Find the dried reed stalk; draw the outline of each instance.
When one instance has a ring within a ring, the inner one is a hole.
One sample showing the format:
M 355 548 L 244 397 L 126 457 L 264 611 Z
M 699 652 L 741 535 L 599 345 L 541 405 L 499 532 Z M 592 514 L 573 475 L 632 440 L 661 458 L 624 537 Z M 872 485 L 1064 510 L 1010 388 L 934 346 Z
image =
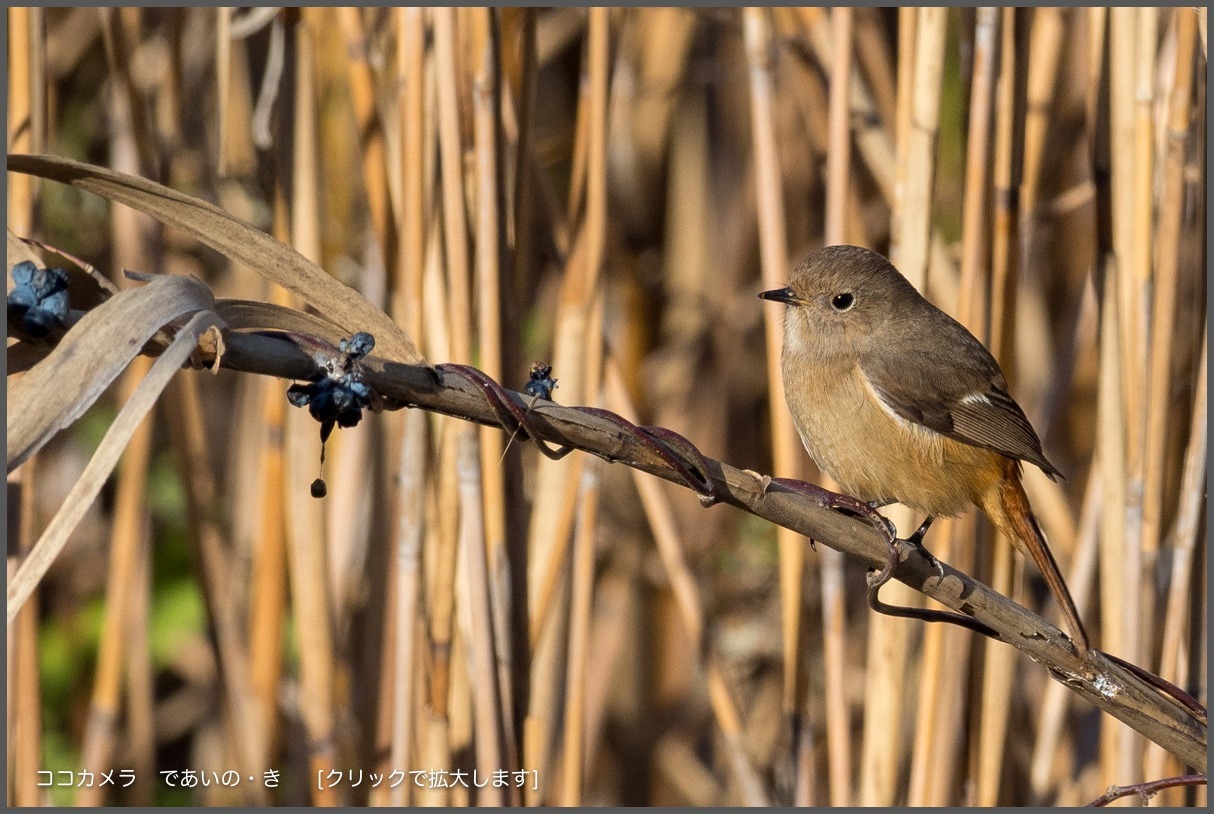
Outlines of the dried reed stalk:
M 13 6 L 8 9 L 8 152 L 31 152 L 33 147 L 33 108 L 32 67 L 34 46 L 31 40 L 31 8 Z M 8 192 L 8 228 L 20 235 L 31 234 L 33 222 L 33 179 L 17 177 L 9 179 Z
M 1106 638 L 1115 640 L 1113 632 L 1123 628 L 1118 622 L 1121 606 L 1120 595 L 1111 595 L 1110 583 L 1118 584 L 1119 563 L 1115 554 L 1124 551 L 1125 541 L 1124 513 L 1125 499 L 1125 418 L 1122 406 L 1122 384 L 1117 362 L 1121 333 L 1118 315 L 1118 293 L 1111 267 L 1112 257 L 1106 260 L 1104 292 L 1102 297 L 1099 352 L 1100 368 L 1097 412 L 1100 431 L 1097 441 L 1097 453 L 1102 467 L 1101 478 L 1103 484 L 1101 538 L 1101 588 L 1102 647 L 1115 652 L 1113 643 L 1106 644 Z M 1123 774 L 1123 761 L 1116 760 L 1120 731 L 1118 725 L 1111 722 L 1101 732 L 1101 781 L 1110 784 Z
M 125 636 L 141 545 L 145 543 L 145 487 L 151 450 L 152 417 L 145 417 L 128 444 L 123 457 L 124 464 L 119 474 L 113 525 L 111 529 L 109 570 L 106 585 L 106 606 L 93 691 L 81 754 L 81 765 L 85 770 L 100 773 L 112 765 L 117 745 L 123 671 L 127 653 Z M 122 401 L 126 402 L 151 367 L 151 359 L 139 356 L 132 363 L 121 383 Z M 104 786 L 85 786 L 79 790 L 75 803 L 91 806 L 101 805 L 105 798 Z
M 1168 431 L 1176 422 L 1169 414 L 1171 387 L 1171 359 L 1176 317 L 1180 251 L 1183 231 L 1184 177 L 1191 103 L 1196 20 L 1188 9 L 1177 10 L 1175 66 L 1168 109 L 1167 130 L 1158 220 L 1155 236 L 1157 250 L 1150 324 L 1150 347 L 1145 414 L 1145 441 L 1143 475 L 1142 540 L 1143 555 L 1142 570 L 1147 603 L 1151 598 L 1160 542 L 1165 483 L 1165 456 Z M 1150 648 L 1153 643 L 1145 640 L 1144 647 Z
M 394 289 L 393 310 L 420 348 L 422 337 L 422 290 L 425 264 L 427 211 L 427 165 L 425 152 L 427 131 L 426 106 L 427 87 L 425 67 L 426 61 L 425 39 L 426 31 L 425 12 L 418 7 L 398 11 L 397 43 L 398 47 L 397 78 L 401 96 L 399 103 L 399 129 L 402 141 L 399 185 L 402 192 L 402 217 L 398 279 Z
M 1016 276 L 1020 255 L 1018 244 L 1020 221 L 1017 193 L 1020 183 L 1022 141 L 1018 136 L 1017 99 L 1022 68 L 1017 61 L 1015 9 L 1004 9 L 1001 29 L 1000 66 L 996 89 L 994 168 L 995 207 L 992 255 L 989 348 L 995 357 L 1004 361 L 1007 371 L 1015 312 L 1014 299 Z M 1014 667 L 1004 650 L 987 645 L 985 649 L 980 706 L 979 734 L 972 752 L 976 784 L 975 805 L 993 805 L 998 797 Z M 995 534 L 991 548 L 991 584 L 1010 596 L 1013 589 L 1013 556 L 1010 541 L 1002 534 Z
M 213 478 L 205 467 L 194 466 L 193 462 L 206 461 L 207 441 L 204 437 L 204 421 L 195 378 L 185 376 L 178 379 L 166 392 L 166 417 L 185 489 L 188 526 L 197 555 L 197 568 L 217 646 L 217 657 L 223 678 L 223 722 L 242 773 L 259 776 L 265 767 L 262 756 L 268 753 L 265 730 L 261 728 L 250 680 L 248 655 L 243 645 L 229 567 L 230 558 L 223 548 L 221 531 L 205 509 L 213 504 L 216 489 Z M 266 804 L 269 795 L 261 785 L 249 784 L 247 794 L 253 805 Z
M 1029 36 L 1030 50 L 1027 59 L 1027 80 L 1024 128 L 1024 149 L 1021 206 L 1028 224 L 1033 224 L 1038 216 L 1038 206 L 1047 127 L 1050 122 L 1051 105 L 1057 83 L 1057 74 L 1063 43 L 1064 25 L 1063 10 L 1055 8 L 1034 9 Z
M 941 9 L 900 10 L 896 117 L 894 129 L 895 172 L 891 216 L 890 256 L 916 288 L 926 292 L 936 131 L 947 11 Z M 860 766 L 860 805 L 891 805 L 894 801 L 902 750 L 898 740 L 891 744 L 884 734 L 891 720 L 901 722 L 908 650 L 906 621 L 870 615 L 866 667 L 866 704 Z M 913 593 L 891 585 L 885 601 L 902 605 L 917 603 Z M 913 523 L 910 512 L 901 506 L 887 513 L 899 528 Z
M 464 195 L 463 150 L 459 116 L 459 75 L 455 47 L 455 13 L 453 9 L 435 9 L 434 14 L 436 76 L 438 84 L 438 106 L 439 150 L 442 172 L 442 199 L 443 231 L 450 314 L 451 360 L 460 363 L 472 362 L 470 280 Z
M 1192 91 L 1196 16 L 1185 9 L 1177 11 L 1175 65 L 1169 102 L 1157 238 L 1158 248 L 1151 329 L 1150 386 L 1146 409 L 1146 450 L 1143 519 L 1144 577 L 1152 578 L 1158 550 L 1165 481 L 1164 463 L 1167 429 L 1176 423 L 1168 418 L 1172 346 L 1176 312 L 1180 247 L 1183 231 L 1184 172 Z M 1207 351 L 1204 337 L 1197 373 L 1188 447 L 1186 451 L 1175 524 L 1168 541 L 1173 556 L 1170 583 L 1160 647 L 1159 674 L 1181 684 L 1185 681 L 1181 644 L 1191 625 L 1187 606 L 1192 576 L 1193 540 L 1199 513 L 1193 498 L 1200 492 L 1198 468 L 1206 455 L 1206 399 Z M 1147 746 L 1145 772 L 1163 772 L 1170 759 L 1152 744 Z M 1168 794 L 1168 802 L 1179 803 L 1179 794 Z
M 232 73 L 232 46 L 231 23 L 233 9 L 229 7 L 217 7 L 216 11 L 215 30 L 215 53 L 216 105 L 217 128 L 219 135 L 219 143 L 215 162 L 216 172 L 220 175 L 226 175 L 228 171 L 228 147 L 230 140 Z
M 536 91 L 536 26 L 537 10 L 525 8 L 522 12 L 520 53 L 518 57 L 521 72 L 514 106 L 503 106 L 504 122 L 508 127 L 511 112 L 515 112 L 514 154 L 511 166 L 513 170 L 513 184 L 511 190 L 511 206 L 507 208 L 512 218 L 509 234 L 513 251 L 511 266 L 516 278 L 509 291 L 521 300 L 519 284 L 523 269 L 529 267 L 531 259 L 531 232 L 532 214 L 531 183 L 535 169 L 532 159 L 533 135 L 532 116 Z M 510 53 L 510 49 L 504 49 L 503 58 Z
M 599 492 L 598 462 L 590 461 L 583 469 L 578 502 L 578 516 L 574 536 L 573 566 L 566 689 L 568 697 L 565 712 L 562 805 L 580 806 L 583 799 L 583 778 L 586 762 L 586 720 L 587 682 L 589 655 L 589 636 L 594 594 L 595 533 Z
M 868 86 L 871 90 L 875 109 L 885 129 L 891 132 L 896 117 L 897 93 L 895 86 L 895 71 L 887 39 L 880 29 L 881 23 L 878 9 L 868 8 L 857 11 L 855 35 L 858 61 Z
M 42 761 L 41 691 L 39 685 L 38 642 L 38 598 L 36 593 L 27 607 L 23 608 L 9 628 L 7 713 L 11 778 L 7 786 L 7 800 L 14 805 L 29 806 L 42 804 L 42 795 L 37 785 Z M 33 86 L 33 58 L 38 46 L 33 42 L 33 15 L 40 13 L 35 9 L 11 7 L 7 11 L 9 68 L 8 79 L 8 150 L 33 149 L 34 141 L 35 92 Z M 37 458 L 27 461 L 20 471 L 18 483 L 8 486 L 20 495 L 16 556 L 9 556 L 9 581 L 38 538 L 35 507 Z M 34 185 L 31 179 L 9 178 L 7 205 L 8 229 L 20 235 L 31 234 L 34 218 Z
M 383 262 L 390 277 L 398 258 L 397 245 L 398 235 L 395 216 L 389 191 L 389 182 L 384 129 L 376 106 L 374 77 L 368 57 L 369 43 L 364 29 L 361 10 L 353 7 L 340 7 L 334 10 L 344 39 L 348 56 L 350 93 L 362 149 L 363 178 L 372 225 L 380 246 Z
M 705 626 L 703 600 L 684 556 L 685 547 L 681 541 L 670 505 L 663 497 L 656 482 L 634 470 L 633 478 L 665 569 L 688 640 L 699 649 L 703 646 Z M 717 722 L 725 739 L 728 760 L 746 805 L 767 805 L 767 795 L 742 743 L 743 729 L 740 712 L 730 692 L 718 660 L 709 654 L 706 665 L 709 699 Z M 636 412 L 626 392 L 618 365 L 612 359 L 607 366 L 605 390 L 608 407 L 629 420 L 637 420 Z
M 335 662 L 332 626 L 328 553 L 324 505 L 310 497 L 307 474 L 316 458 L 315 426 L 310 417 L 296 410 L 287 414 L 287 533 L 288 565 L 294 621 L 299 645 L 301 714 L 308 737 L 309 773 L 326 773 L 338 765 L 335 743 L 334 676 Z M 318 34 L 306 17 L 293 28 L 296 47 L 291 215 L 292 246 L 303 255 L 319 263 L 321 250 L 319 200 L 315 39 Z M 345 791 L 319 784 L 311 789 L 313 802 L 322 805 L 336 805 Z
M 935 177 L 935 159 L 947 19 L 947 10 L 935 8 L 923 8 L 918 10 L 915 34 L 916 38 L 910 121 L 906 134 L 906 169 L 905 206 L 900 206 L 894 223 L 891 258 L 901 272 L 920 290 L 926 290 L 929 252 L 932 191 Z
M 478 346 L 481 367 L 495 379 L 503 378 L 503 355 L 501 255 L 503 243 L 499 211 L 502 180 L 498 165 L 498 133 L 500 86 L 498 68 L 500 45 L 491 11 L 486 8 L 471 13 L 476 199 L 475 263 L 478 298 Z M 512 658 L 508 634 L 510 613 L 508 598 L 502 591 L 508 584 L 506 544 L 506 492 L 504 462 L 504 440 L 501 434 L 481 430 L 480 444 L 488 570 L 489 601 L 496 646 L 494 657 L 502 702 L 501 709 L 506 765 L 516 764 L 517 747 L 513 717 Z
M 464 151 L 460 117 L 463 77 L 457 49 L 457 17 L 454 9 L 434 9 L 433 14 L 435 74 L 437 85 L 437 122 L 441 180 L 442 220 L 445 255 L 446 306 L 449 319 L 447 330 L 452 361 L 467 363 L 472 361 L 472 326 L 471 271 L 469 262 L 464 173 Z M 442 502 L 451 515 L 459 518 L 453 537 L 445 535 L 446 558 L 443 581 L 435 586 L 437 591 L 444 591 L 449 572 L 454 593 L 463 590 L 466 602 L 469 598 L 467 584 L 460 585 L 459 549 L 472 545 L 483 545 L 483 509 L 478 488 L 473 492 L 460 488 L 463 468 L 460 451 L 468 442 L 463 436 L 471 436 L 475 445 L 476 429 L 452 423 L 443 434 L 443 454 L 447 459 Z M 454 633 L 449 631 L 450 641 L 447 708 L 449 748 L 454 752 L 461 747 L 460 721 L 472 718 L 467 708 L 474 698 L 458 691 L 460 651 Z M 482 539 L 475 543 L 465 539 L 467 534 L 480 534 Z M 478 738 L 478 765 L 483 760 Z
M 1127 355 L 1123 362 L 1132 373 L 1125 380 L 1133 388 L 1150 384 L 1148 365 L 1151 318 L 1148 307 L 1150 289 L 1167 287 L 1168 283 L 1154 276 L 1155 232 L 1154 202 L 1156 185 L 1154 122 L 1156 61 L 1159 13 L 1156 8 L 1140 8 L 1137 21 L 1135 81 L 1132 255 L 1132 356 Z M 1127 586 L 1133 592 L 1124 606 L 1129 647 L 1124 653 L 1125 658 L 1138 662 L 1154 649 L 1153 626 L 1143 624 L 1144 613 L 1155 606 L 1155 546 L 1144 539 L 1144 505 L 1148 408 L 1149 399 L 1126 398 L 1129 433 L 1127 437 L 1128 456 L 1127 555 L 1125 565 Z M 1145 742 L 1135 736 L 1124 742 L 1127 763 L 1140 767 Z
M 49 126 L 49 110 L 48 95 L 51 84 L 48 80 L 46 21 L 46 9 L 32 6 L 29 10 L 29 29 L 30 61 L 29 65 L 30 93 L 29 127 L 30 131 L 30 149 L 35 152 L 45 152 L 50 135 Z M 35 180 L 33 190 L 33 197 L 38 199 L 39 185 Z
M 389 759 L 380 765 L 385 769 L 413 764 L 415 734 L 420 728 L 415 702 L 418 646 L 417 637 L 422 580 L 421 565 L 424 534 L 426 473 L 428 468 L 427 417 L 416 415 L 404 417 L 396 494 L 397 520 L 394 526 L 394 551 L 391 595 L 394 607 L 386 627 L 383 669 L 385 694 L 380 723 L 387 722 Z M 422 293 L 426 247 L 426 162 L 423 154 L 426 136 L 425 15 L 421 8 L 396 10 L 397 57 L 396 70 L 401 147 L 398 172 L 402 206 L 398 258 L 392 283 L 392 310 L 417 346 L 422 346 Z M 405 806 L 410 802 L 406 783 L 392 789 L 371 791 L 370 804 Z
M 749 74 L 750 116 L 754 155 L 761 275 L 765 289 L 783 287 L 788 276 L 787 239 L 779 158 L 774 118 L 774 94 L 771 63 L 771 32 L 766 10 L 748 7 L 743 12 L 744 36 Z M 784 705 L 787 713 L 794 712 L 796 704 L 805 541 L 786 529 L 778 529 L 781 609 L 784 665 Z M 780 363 L 782 324 L 777 309 L 764 309 L 764 328 L 769 409 L 772 432 L 772 456 L 775 471 L 786 477 L 797 477 L 801 471 L 801 446 L 786 405 Z
M 1106 512 L 1119 514 L 1119 538 L 1102 549 L 1109 567 L 1101 571 L 1112 578 L 1101 583 L 1109 593 L 1102 610 L 1119 616 L 1101 646 L 1135 662 L 1141 652 L 1142 547 L 1143 401 L 1127 394 L 1143 392 L 1147 345 L 1145 285 L 1149 282 L 1151 250 L 1151 111 L 1155 16 L 1149 14 L 1150 36 L 1141 28 L 1149 22 L 1138 10 L 1114 9 L 1110 12 L 1110 48 L 1118 57 L 1110 61 L 1110 124 L 1112 237 L 1115 262 L 1105 283 L 1117 288 L 1118 353 L 1119 417 L 1113 420 L 1122 448 L 1120 502 L 1104 504 Z M 1103 750 L 1107 778 L 1130 776 L 1138 768 L 1142 745 L 1124 728 Z
M 129 762 L 137 776 L 155 776 L 156 748 L 154 700 L 154 669 L 150 647 L 151 554 L 150 549 L 151 525 L 146 515 L 144 525 L 140 532 L 142 540 L 126 618 L 127 627 L 124 636 L 127 647 L 127 715 L 126 754 L 130 755 Z M 146 785 L 132 793 L 129 800 L 135 805 L 152 805 L 153 789 Z
M 367 588 L 368 552 L 373 502 L 376 497 L 374 482 L 378 464 L 372 456 L 372 445 L 379 449 L 373 433 L 381 427 L 375 426 L 367 432 L 336 437 L 337 443 L 326 446 L 326 468 L 328 479 L 325 513 L 330 601 L 335 643 L 349 643 L 353 637 L 350 629 L 351 617 Z M 345 706 L 342 687 L 348 687 L 351 678 L 346 656 L 350 648 L 344 645 L 335 651 L 338 657 L 337 704 Z
M 13 805 L 32 806 L 44 804 L 43 792 L 38 788 L 39 772 L 43 765 L 42 694 L 39 682 L 38 621 L 38 595 L 35 591 L 28 605 L 21 609 L 8 631 L 8 745 L 11 761 L 6 768 L 11 768 L 10 781 L 7 785 L 7 798 Z M 21 467 L 18 483 L 9 482 L 9 490 L 19 490 L 17 530 L 17 556 L 9 558 L 9 583 L 16 567 L 22 563 L 39 537 L 35 486 L 40 457 L 34 456 Z
M 990 181 L 987 169 L 990 161 L 999 10 L 984 7 L 976 12 L 969 123 L 966 152 L 961 258 L 957 318 L 979 339 L 986 337 L 990 277 L 987 232 L 989 217 Z M 919 713 L 912 756 L 908 801 L 909 805 L 947 805 L 954 802 L 949 775 L 957 762 L 958 732 L 965 705 L 964 693 L 971 636 L 968 632 L 942 626 L 931 626 L 925 630 L 918 705 Z M 969 517 L 936 531 L 936 538 L 947 543 L 937 554 L 963 570 L 970 570 L 974 561 L 973 545 L 969 543 L 977 531 L 977 524 Z
M 455 485 L 454 435 L 457 428 L 452 422 L 439 421 L 437 425 L 436 453 L 438 476 L 430 481 L 430 493 L 425 514 L 439 521 L 426 528 L 426 538 L 423 549 L 423 561 L 426 565 L 427 581 L 424 596 L 429 618 L 429 672 L 427 685 L 428 697 L 420 717 L 423 724 L 420 732 L 419 765 L 447 766 L 451 764 L 452 754 L 449 729 L 453 645 L 452 620 L 454 612 L 458 506 Z M 415 793 L 418 805 L 448 805 L 448 790 L 444 787 L 427 787 Z
M 1179 505 L 1175 521 L 1168 541 L 1173 555 L 1161 648 L 1160 675 L 1182 686 L 1186 683 L 1185 642 L 1191 624 L 1190 592 L 1192 588 L 1195 548 L 1205 495 L 1202 469 L 1208 450 L 1207 403 L 1207 340 L 1203 341 L 1194 390 L 1194 400 L 1188 445 L 1185 454 Z M 1164 764 L 1172 759 L 1151 743 L 1147 750 L 1146 771 L 1151 777 L 1164 772 Z
M 283 666 L 283 639 L 287 621 L 285 616 L 287 600 L 285 527 L 286 523 L 284 455 L 283 446 L 286 404 L 279 386 L 267 382 L 255 390 L 260 397 L 262 427 L 255 462 L 260 474 L 260 507 L 250 579 L 248 636 L 249 658 L 249 677 L 256 719 L 254 726 L 265 734 L 261 744 L 267 751 L 254 757 L 258 765 L 269 766 L 273 764 L 270 750 L 277 739 L 278 721 L 278 695 Z
M 562 373 L 561 388 L 564 399 L 592 401 L 601 376 L 602 343 L 601 320 L 596 328 L 595 310 L 601 308 L 601 279 L 606 229 L 606 115 L 608 99 L 608 11 L 599 7 L 589 11 L 583 92 L 579 97 L 581 136 L 585 147 L 580 162 L 575 151 L 574 173 L 580 164 L 585 177 L 585 213 L 563 273 L 554 334 L 554 368 Z M 557 604 L 550 599 L 564 590 L 566 558 L 582 461 L 575 458 L 539 462 L 528 540 L 528 582 L 531 642 L 533 649 L 531 723 L 524 725 L 524 739 L 533 733 L 536 742 L 524 745 L 524 766 L 540 767 L 548 764 L 549 736 L 556 724 L 554 689 L 563 674 L 554 658 L 556 647 L 566 638 L 554 631 L 545 637 L 544 628 L 553 628 Z M 572 213 L 579 209 L 578 184 L 571 184 L 568 208 Z
M 1021 70 L 1017 57 L 1016 13 L 1014 9 L 1002 9 L 999 79 L 996 88 L 995 166 L 993 179 L 995 198 L 991 255 L 991 293 L 989 347 L 996 358 L 1002 358 L 1006 348 L 1010 347 L 1012 310 L 1008 304 L 1015 289 L 1015 274 L 1019 260 L 1017 237 L 1019 230 L 1020 211 L 1017 205 L 1020 181 L 1021 143 L 1016 136 L 1018 83 Z
M 414 731 L 416 727 L 414 704 L 419 600 L 421 586 L 421 556 L 424 521 L 424 471 L 418 463 L 427 461 L 426 438 L 427 421 L 424 416 L 406 416 L 402 440 L 398 519 L 395 529 L 394 569 L 396 590 L 392 628 L 392 664 L 390 766 L 412 765 Z M 391 805 L 407 805 L 409 791 L 398 786 L 381 801 Z
M 823 548 L 819 575 L 821 579 L 829 784 L 831 806 L 850 805 L 852 765 L 849 706 L 846 701 L 846 630 L 843 596 L 844 557 L 837 552 Z M 854 20 L 852 8 L 834 7 L 830 16 L 833 38 L 828 121 L 829 143 L 827 151 L 827 190 L 825 220 L 825 244 L 846 244 L 847 234 L 845 216 L 848 197 L 850 168 L 850 131 L 849 122 Z
M 461 514 L 460 545 L 463 599 L 470 622 L 468 629 L 470 633 L 468 675 L 471 681 L 475 717 L 474 732 L 478 768 L 484 777 L 491 777 L 506 764 L 503 758 L 505 740 L 504 701 L 499 684 L 489 595 L 490 591 L 483 522 L 479 446 L 476 432 L 461 432 L 457 439 L 457 460 Z M 500 805 L 505 798 L 504 790 L 491 784 L 478 792 L 478 802 L 488 805 Z

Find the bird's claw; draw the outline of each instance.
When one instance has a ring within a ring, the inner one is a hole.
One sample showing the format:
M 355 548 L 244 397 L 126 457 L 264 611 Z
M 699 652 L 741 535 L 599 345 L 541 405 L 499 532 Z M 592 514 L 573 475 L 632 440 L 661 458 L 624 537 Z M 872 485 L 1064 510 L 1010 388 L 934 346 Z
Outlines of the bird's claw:
M 892 540 L 887 540 L 887 556 L 884 566 L 880 571 L 870 570 L 865 577 L 871 590 L 877 588 L 890 580 L 902 554 L 901 540 L 894 536 Z

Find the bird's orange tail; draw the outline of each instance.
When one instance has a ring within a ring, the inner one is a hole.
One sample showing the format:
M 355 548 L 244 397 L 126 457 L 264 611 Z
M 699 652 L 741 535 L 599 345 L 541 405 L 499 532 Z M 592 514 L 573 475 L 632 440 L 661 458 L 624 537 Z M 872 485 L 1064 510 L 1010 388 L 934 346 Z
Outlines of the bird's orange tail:
M 1034 516 L 1021 482 L 1018 462 L 1010 461 L 998 488 L 998 500 L 985 507 L 988 515 L 1000 531 L 1009 536 L 1018 549 L 1033 560 L 1044 578 L 1049 589 L 1060 606 L 1065 621 L 1080 655 L 1086 656 L 1089 646 L 1087 635 L 1063 577 Z

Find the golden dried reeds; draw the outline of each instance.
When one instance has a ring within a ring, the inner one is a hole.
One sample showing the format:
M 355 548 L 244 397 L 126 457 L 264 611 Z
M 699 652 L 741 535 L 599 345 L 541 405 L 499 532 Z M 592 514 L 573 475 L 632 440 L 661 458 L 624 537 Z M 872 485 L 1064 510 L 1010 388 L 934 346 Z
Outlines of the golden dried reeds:
M 785 284 L 792 263 L 815 246 L 852 242 L 886 252 L 913 283 L 989 345 L 1066 480 L 1056 484 L 1027 471 L 1025 485 L 1097 647 L 1152 670 L 1205 702 L 1205 455 L 1205 9 L 834 9 L 9 9 L 9 154 L 48 152 L 143 176 L 207 200 L 296 250 L 285 255 L 213 211 L 193 224 L 166 200 L 163 223 L 23 173 L 9 173 L 10 268 L 35 237 L 105 269 L 127 290 L 122 268 L 177 276 L 185 300 L 209 286 L 218 297 L 317 312 L 346 333 L 370 329 L 387 359 L 471 364 L 520 391 L 534 359 L 553 364 L 553 399 L 675 429 L 713 458 L 779 477 L 811 475 L 780 388 L 781 315 L 753 295 Z M 1192 770 L 1130 728 L 1082 705 L 1018 650 L 958 628 L 878 615 L 866 606 L 862 565 L 732 508 L 701 509 L 685 490 L 578 453 L 548 461 L 523 434 L 414 410 L 375 415 L 327 440 L 324 501 L 308 495 L 321 462 L 317 423 L 284 401 L 285 382 L 182 371 L 137 430 L 131 419 L 158 396 L 169 372 L 134 352 L 101 349 L 98 391 L 59 401 L 130 405 L 87 469 L 106 406 L 44 444 L 54 421 L 10 444 L 10 596 L 8 716 L 10 804 L 1009 805 L 1088 802 L 1106 789 Z M 926 544 L 943 560 L 1052 620 L 1035 572 L 973 516 L 938 523 Z M 46 771 L 101 772 L 129 764 L 139 773 L 133 788 L 45 784 Z M 53 391 L 35 369 L 10 375 L 10 407 L 35 407 L 27 380 Z M 163 772 L 189 770 L 240 781 L 185 788 Z M 918 592 L 896 582 L 882 589 L 885 602 L 922 607 Z M 10 359 L 47 356 L 22 338 L 10 319 Z M 1203 805 L 1205 790 L 1166 789 L 1162 801 Z M 131 313 L 128 335 L 170 341 Z M 98 481 L 124 445 L 121 468 L 107 492 Z M 902 533 L 922 519 L 890 507 Z

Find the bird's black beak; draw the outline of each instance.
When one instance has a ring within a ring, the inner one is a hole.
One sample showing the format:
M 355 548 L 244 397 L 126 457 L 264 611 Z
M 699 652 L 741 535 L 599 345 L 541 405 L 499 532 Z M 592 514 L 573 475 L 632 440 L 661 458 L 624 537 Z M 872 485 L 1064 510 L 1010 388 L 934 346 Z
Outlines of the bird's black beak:
M 765 291 L 758 294 L 759 298 L 791 305 L 800 304 L 801 300 L 797 297 L 791 288 L 787 288 Z

